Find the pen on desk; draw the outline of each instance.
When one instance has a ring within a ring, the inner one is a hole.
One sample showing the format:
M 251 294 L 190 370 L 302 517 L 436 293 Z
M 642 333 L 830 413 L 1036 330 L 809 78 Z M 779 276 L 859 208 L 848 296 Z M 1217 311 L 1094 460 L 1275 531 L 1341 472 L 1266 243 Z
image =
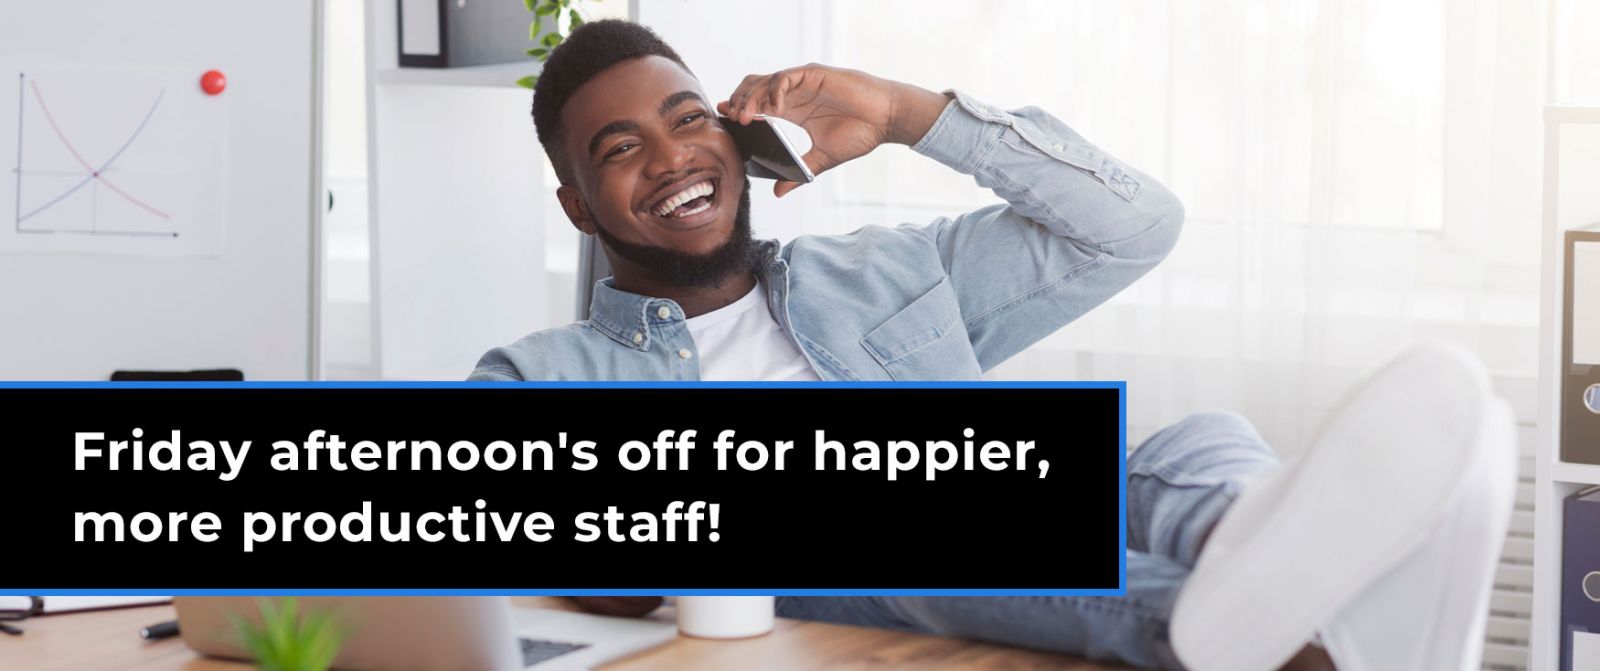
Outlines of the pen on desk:
M 147 640 L 156 640 L 170 637 L 179 633 L 178 621 L 174 620 L 160 623 L 144 627 L 140 629 L 140 636 Z

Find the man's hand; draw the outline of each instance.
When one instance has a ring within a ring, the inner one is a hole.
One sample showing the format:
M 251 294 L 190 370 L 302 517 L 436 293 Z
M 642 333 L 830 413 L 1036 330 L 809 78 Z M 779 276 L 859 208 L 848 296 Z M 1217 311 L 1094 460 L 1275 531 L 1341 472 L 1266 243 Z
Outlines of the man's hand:
M 727 100 L 717 104 L 717 111 L 741 124 L 749 124 L 757 113 L 779 117 L 805 128 L 814 143 L 802 158 L 815 175 L 866 154 L 884 143 L 914 144 L 926 134 L 949 100 L 947 96 L 915 86 L 880 78 L 859 71 L 814 64 L 809 64 L 765 75 L 748 75 Z M 779 180 L 773 192 L 780 197 L 801 184 Z
M 582 609 L 588 612 L 597 614 L 630 617 L 637 617 L 645 615 L 657 609 L 663 602 L 663 598 L 658 596 L 650 597 L 612 597 L 590 596 L 591 597 L 572 597 Z

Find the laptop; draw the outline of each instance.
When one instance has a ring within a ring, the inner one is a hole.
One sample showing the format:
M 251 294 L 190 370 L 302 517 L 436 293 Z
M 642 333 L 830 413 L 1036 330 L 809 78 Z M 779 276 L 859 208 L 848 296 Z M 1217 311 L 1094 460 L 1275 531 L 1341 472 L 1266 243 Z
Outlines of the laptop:
M 335 668 L 361 670 L 396 669 L 447 669 L 505 671 L 528 669 L 554 671 L 588 668 L 665 642 L 676 636 L 676 624 L 661 619 L 612 617 L 549 609 L 512 607 L 507 597 L 297 597 L 300 612 L 315 610 L 333 613 L 346 629 L 345 639 L 334 662 Z M 204 655 L 249 660 L 232 621 L 240 616 L 259 622 L 258 597 L 178 597 L 173 600 L 182 637 L 188 646 Z

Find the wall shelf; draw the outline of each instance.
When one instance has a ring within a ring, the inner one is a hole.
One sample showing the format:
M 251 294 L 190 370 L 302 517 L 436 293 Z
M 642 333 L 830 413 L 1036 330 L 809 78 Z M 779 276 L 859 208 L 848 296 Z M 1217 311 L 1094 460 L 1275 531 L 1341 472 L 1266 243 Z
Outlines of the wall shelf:
M 1600 106 L 1590 105 L 1547 105 L 1544 111 L 1546 125 L 1571 124 L 1600 124 Z
M 518 89 L 517 80 L 525 76 L 538 74 L 542 64 L 531 58 L 526 61 L 511 63 L 451 68 L 383 67 L 376 69 L 378 83 L 386 85 L 418 85 L 508 88 Z
M 1544 107 L 1544 151 L 1542 245 L 1540 308 L 1539 434 L 1534 497 L 1535 515 L 1532 623 L 1529 643 L 1530 669 L 1558 669 L 1560 657 L 1560 584 L 1563 555 L 1563 507 L 1565 497 L 1600 482 L 1600 465 L 1561 462 L 1560 456 L 1561 396 L 1562 375 L 1566 367 L 1563 359 L 1565 260 L 1564 231 L 1573 227 L 1570 213 L 1562 212 L 1561 177 L 1563 166 L 1563 129 L 1583 125 L 1600 125 L 1600 106 L 1552 105 Z
M 1600 485 L 1600 465 L 1557 462 L 1552 469 L 1552 480 L 1556 482 L 1588 486 L 1593 485 Z

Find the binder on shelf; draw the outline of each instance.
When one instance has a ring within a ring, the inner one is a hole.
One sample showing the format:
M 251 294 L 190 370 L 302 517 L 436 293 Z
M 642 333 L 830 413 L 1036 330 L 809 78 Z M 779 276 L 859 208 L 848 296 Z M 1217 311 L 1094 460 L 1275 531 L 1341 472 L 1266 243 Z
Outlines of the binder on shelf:
M 1561 671 L 1577 671 L 1600 668 L 1600 487 L 1590 487 L 1566 498 L 1563 507 L 1563 534 L 1560 597 Z
M 1562 374 L 1561 389 L 1560 453 L 1562 462 L 1600 464 L 1600 231 L 1586 230 L 1565 231 L 1565 259 Z
M 528 28 L 534 17 L 521 2 L 510 0 L 398 0 L 399 64 L 403 67 L 446 68 L 529 61 L 526 50 L 536 45 L 528 40 Z M 554 17 L 545 17 L 546 28 L 554 27 Z

